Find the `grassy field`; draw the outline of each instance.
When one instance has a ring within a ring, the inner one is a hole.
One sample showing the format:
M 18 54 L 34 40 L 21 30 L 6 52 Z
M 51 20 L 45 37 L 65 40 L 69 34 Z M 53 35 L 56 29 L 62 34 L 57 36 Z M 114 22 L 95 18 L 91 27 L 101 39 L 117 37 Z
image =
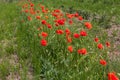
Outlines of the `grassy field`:
M 110 0 L 112 1 L 106 0 L 97 1 L 99 0 L 79 0 L 77 1 L 69 0 L 69 3 L 68 0 L 64 1 L 63 0 L 59 0 L 57 1 L 49 1 L 49 3 L 46 2 L 48 1 L 39 1 L 42 2 L 44 4 L 46 4 L 49 8 L 49 6 L 58 7 L 63 9 L 68 12 L 77 11 L 81 14 L 85 16 L 83 17 L 89 18 L 89 17 L 93 19 L 101 26 L 106 27 L 106 26 L 109 27 L 112 22 L 116 23 L 116 24 L 120 23 L 120 19 L 119 15 L 120 11 L 119 9 L 120 7 L 119 3 L 120 5 L 120 1 L 116 0 Z
M 15 53 L 16 55 L 16 44 L 17 46 L 16 41 L 16 33 L 17 25 L 16 27 L 17 23 L 17 20 L 18 16 L 16 12 L 16 5 L 17 7 L 16 3 L 9 3 L 11 4 L 7 3 L 0 3 L 0 12 L 1 10 L 0 15 L 0 79 L 2 80 L 6 80 L 6 77 L 11 73 L 15 71 L 16 71 L 16 66 L 14 65 L 13 56 Z
M 12 2 L 10 3 L 0 2 L 0 11 L 1 9 L 0 16 L 0 80 L 69 80 L 67 79 L 74 80 L 108 80 L 107 77 L 108 72 L 116 72 L 117 77 L 120 77 L 120 71 L 119 66 L 120 66 L 118 60 L 114 60 L 110 61 L 109 57 L 107 56 L 110 52 L 112 49 L 112 45 L 110 49 L 106 48 L 102 49 L 104 50 L 100 50 L 95 46 L 98 44 L 93 41 L 96 36 L 98 37 L 100 41 L 99 43 L 103 44 L 105 48 L 105 42 L 110 39 L 107 35 L 106 29 L 104 28 L 110 28 L 113 24 L 118 25 L 119 25 L 120 21 L 120 15 L 119 17 L 120 9 L 120 1 L 118 0 L 100 0 L 102 1 L 94 0 L 59 0 L 55 1 L 51 0 L 47 0 L 35 1 L 37 0 L 33 1 L 35 7 L 33 8 L 41 10 L 39 9 L 41 8 L 37 6 L 39 2 L 40 3 L 42 4 L 51 11 L 55 9 L 60 9 L 65 13 L 73 13 L 78 12 L 84 18 L 83 22 L 79 23 L 78 22 L 73 20 L 74 24 L 72 26 L 67 24 L 63 25 L 66 27 L 60 28 L 54 28 L 53 21 L 55 18 L 51 16 L 50 12 L 46 15 L 50 18 L 48 20 L 46 19 L 46 21 L 50 23 L 54 29 L 50 30 L 44 27 L 42 31 L 37 30 L 39 27 L 44 26 L 40 21 L 35 19 L 35 16 L 40 15 L 42 19 L 45 19 L 45 17 L 43 13 L 39 13 L 36 15 L 25 14 L 24 12 L 21 13 L 23 3 L 24 4 L 29 2 L 22 1 L 20 2 Z M 81 38 L 81 36 L 79 40 L 73 38 L 73 43 L 66 44 L 64 35 L 60 36 L 56 36 L 54 32 L 58 29 L 66 30 L 64 29 L 69 28 L 71 32 L 71 34 L 78 33 L 79 33 L 80 30 L 84 29 L 89 35 L 89 36 Z M 76 49 L 83 48 L 83 47 L 87 49 L 88 55 L 78 55 L 76 51 L 74 49 L 72 53 L 71 53 L 67 50 L 67 46 L 69 46 L 71 45 Z M 38 37 L 39 32 L 40 33 L 44 31 L 48 33 L 48 38 L 44 38 L 48 40 L 48 46 L 44 47 L 40 45 L 40 41 L 43 37 Z M 83 24 L 81 23 L 86 22 L 86 21 L 91 22 L 93 28 L 90 30 L 85 29 Z M 102 65 L 98 63 L 101 58 L 106 60 L 107 62 L 107 66 L 102 66 Z M 31 16 L 33 20 L 32 21 L 28 21 L 26 17 Z

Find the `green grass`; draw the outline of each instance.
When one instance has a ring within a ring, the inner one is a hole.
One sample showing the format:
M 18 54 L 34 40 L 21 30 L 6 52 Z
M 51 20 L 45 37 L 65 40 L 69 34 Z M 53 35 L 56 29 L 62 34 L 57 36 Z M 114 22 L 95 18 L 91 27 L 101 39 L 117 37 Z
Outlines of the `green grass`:
M 52 6 L 56 8 L 57 6 L 57 8 L 61 8 L 65 11 L 69 12 L 73 12 L 72 13 L 76 11 L 80 13 L 80 15 L 84 16 L 86 19 L 91 18 L 96 21 L 94 22 L 99 24 L 98 25 L 102 26 L 100 27 L 108 28 L 112 25 L 109 25 L 113 23 L 119 24 L 120 22 L 120 15 L 119 17 L 120 9 L 119 11 L 120 6 L 120 2 L 117 0 L 111 0 L 113 1 L 106 0 L 108 1 L 104 0 L 100 0 L 102 1 L 96 0 L 80 0 L 76 1 L 70 0 L 61 0 L 53 1 L 49 0 L 49 3 L 47 3 L 47 0 L 43 1 L 39 1 L 42 3 L 46 5 L 48 6 L 46 7 Z M 115 20 L 113 18 L 114 16 Z
M 17 7 L 16 3 L 4 3 L 0 2 L 0 12 L 1 10 L 0 15 L 0 79 L 2 80 L 6 80 L 6 77 L 11 73 L 12 73 L 16 72 L 16 68 L 18 67 L 14 66 L 14 64 L 11 64 L 11 61 L 15 60 L 10 58 L 10 57 L 15 54 L 16 54 L 16 45 L 17 47 L 16 40 L 16 36 L 17 22 L 18 14 L 16 12 L 16 7 Z
M 16 8 L 16 4 L 9 4 L 3 3 L 5 4 L 0 3 L 0 10 L 1 8 L 0 17 L 0 46 L 4 48 L 2 49 L 7 49 L 4 47 L 8 47 L 7 52 L 8 50 L 8 54 L 10 50 L 10 53 L 14 53 L 11 51 L 15 51 L 12 49 L 14 46 L 13 44 L 15 39 L 16 25 L 17 24 L 16 21 L 17 17 Z M 2 51 L 1 49 L 1 54 L 0 55 L 2 55 Z M 4 52 L 3 55 L 5 54 Z
M 53 1 L 49 0 L 49 2 L 48 4 L 47 2 L 48 0 L 44 0 L 46 1 L 39 1 L 42 3 L 46 5 L 48 6 L 46 7 L 52 6 L 56 8 L 56 7 L 60 8 L 59 7 L 63 6 L 67 9 L 71 7 L 76 10 L 82 10 L 89 11 L 93 13 L 95 13 L 95 12 L 99 14 L 104 14 L 105 13 L 107 15 L 114 15 L 112 14 L 116 15 L 117 14 L 118 15 L 120 11 L 119 9 L 120 7 L 119 3 L 120 4 L 119 0 L 115 0 L 111 1 L 107 0 L 109 1 L 104 0 L 98 1 L 100 0 L 94 0 L 97 2 L 93 2 L 93 0 L 86 0 L 82 1 L 82 0 L 81 1 L 77 0 L 79 1 L 75 0 L 77 1 L 71 0 L 65 0 L 67 1 L 61 0 Z

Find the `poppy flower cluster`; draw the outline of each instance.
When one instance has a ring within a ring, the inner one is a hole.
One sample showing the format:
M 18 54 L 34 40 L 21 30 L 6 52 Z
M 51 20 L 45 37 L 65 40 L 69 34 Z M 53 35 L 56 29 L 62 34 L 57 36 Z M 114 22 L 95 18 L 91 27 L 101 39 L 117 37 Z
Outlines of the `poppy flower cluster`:
M 78 54 L 83 54 L 83 55 L 87 54 L 87 50 L 84 48 L 80 49 L 78 49 Z
M 53 34 L 52 38 L 55 37 L 54 36 L 58 38 L 53 39 L 53 44 L 55 40 L 59 38 L 58 36 L 62 36 L 62 38 L 60 37 L 59 41 L 60 40 L 63 40 L 66 44 L 66 49 L 68 52 L 66 53 L 79 53 L 75 55 L 80 55 L 84 56 L 90 53 L 90 49 L 91 48 L 87 47 L 80 46 L 85 44 L 82 44 L 78 45 L 76 44 L 85 40 L 81 40 L 81 38 L 85 38 L 90 35 L 89 32 L 93 27 L 91 23 L 90 22 L 86 22 L 82 16 L 76 12 L 71 14 L 72 13 L 63 13 L 63 11 L 59 9 L 56 9 L 51 11 L 43 5 L 39 4 L 40 9 L 39 10 L 35 8 L 34 4 L 30 1 L 29 0 L 29 4 L 27 4 L 23 5 L 22 10 L 22 12 L 26 14 L 27 18 L 28 21 L 30 22 L 35 21 L 35 25 L 36 25 L 36 22 L 38 27 L 38 25 L 42 27 L 37 28 L 37 29 L 39 33 L 40 45 L 43 47 L 51 45 L 49 40 L 51 40 L 51 36 L 49 35 Z M 98 37 L 95 37 L 93 41 L 97 46 L 95 47 L 98 48 L 100 50 L 104 50 L 105 45 L 101 43 Z M 119 80 L 114 73 L 108 73 L 108 80 Z M 79 22 L 83 25 L 82 29 L 81 26 L 77 28 L 76 28 L 71 25 L 75 24 L 76 20 L 76 18 L 79 24 Z M 104 66 L 107 66 L 107 64 L 106 60 L 102 59 L 100 59 L 98 63 Z M 110 47 L 110 42 L 108 41 L 105 42 L 106 47 Z M 63 45 L 62 43 L 61 45 Z M 87 46 L 89 46 L 88 44 Z M 38 24 L 37 22 L 38 21 Z

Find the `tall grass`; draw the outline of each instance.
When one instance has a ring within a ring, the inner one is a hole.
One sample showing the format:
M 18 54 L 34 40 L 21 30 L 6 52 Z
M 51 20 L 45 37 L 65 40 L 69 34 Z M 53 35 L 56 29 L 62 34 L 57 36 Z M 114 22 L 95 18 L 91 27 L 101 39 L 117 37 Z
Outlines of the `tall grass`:
M 0 79 L 2 80 L 6 80 L 6 78 L 9 74 L 13 72 L 13 74 L 16 70 L 15 71 L 16 67 L 13 66 L 15 65 L 10 63 L 10 59 L 11 55 L 15 54 L 16 52 L 16 42 L 15 44 L 16 36 L 17 22 L 18 14 L 16 12 L 16 5 L 17 7 L 16 3 L 8 3 L 10 4 L 6 3 L 0 2 Z

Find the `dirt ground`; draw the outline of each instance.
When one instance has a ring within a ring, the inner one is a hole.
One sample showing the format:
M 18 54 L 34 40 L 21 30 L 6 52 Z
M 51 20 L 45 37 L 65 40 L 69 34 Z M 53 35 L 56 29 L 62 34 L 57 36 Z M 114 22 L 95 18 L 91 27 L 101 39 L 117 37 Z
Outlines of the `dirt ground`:
M 112 48 L 110 52 L 110 55 L 113 56 L 114 55 L 116 57 L 120 58 L 120 25 L 112 25 L 112 27 L 108 29 L 107 30 L 108 35 L 110 40 L 112 44 L 111 46 Z

